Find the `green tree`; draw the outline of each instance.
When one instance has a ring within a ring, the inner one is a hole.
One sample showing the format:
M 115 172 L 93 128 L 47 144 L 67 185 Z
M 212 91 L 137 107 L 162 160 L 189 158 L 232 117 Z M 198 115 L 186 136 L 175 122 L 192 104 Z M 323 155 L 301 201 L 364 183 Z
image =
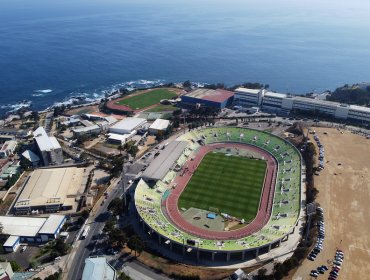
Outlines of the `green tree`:
M 122 249 L 125 245 L 127 243 L 128 239 L 124 232 L 121 230 L 117 228 L 114 228 L 108 232 L 108 234 L 110 246 L 118 249 Z
M 191 86 L 191 81 L 189 80 L 185 81 L 184 81 L 182 85 L 183 85 L 184 88 L 190 88 Z
M 141 238 L 137 235 L 134 235 L 130 237 L 127 244 L 130 249 L 134 251 L 135 251 L 135 258 L 137 253 L 140 255 L 140 254 L 143 250 L 145 246 L 145 245 Z
M 65 241 L 59 238 L 55 240 L 54 243 L 53 249 L 60 255 L 65 255 L 69 252 L 70 248 L 70 246 L 64 242 Z
M 125 201 L 122 199 L 117 197 L 112 200 L 108 206 L 108 210 L 111 211 L 112 211 L 113 215 L 122 215 L 124 213 L 125 207 Z
M 16 261 L 12 260 L 11 259 L 10 264 L 11 266 L 13 271 L 16 272 L 22 271 L 22 268 Z
M 118 280 L 132 280 L 132 278 L 131 278 L 125 274 L 126 273 L 121 272 L 118 277 Z

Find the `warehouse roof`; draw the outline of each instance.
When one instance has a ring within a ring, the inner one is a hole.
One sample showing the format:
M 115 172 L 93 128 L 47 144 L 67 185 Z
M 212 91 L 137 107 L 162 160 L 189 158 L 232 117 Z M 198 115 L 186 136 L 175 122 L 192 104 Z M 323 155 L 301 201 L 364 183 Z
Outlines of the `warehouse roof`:
M 41 234 L 55 234 L 57 230 L 65 220 L 65 216 L 61 215 L 50 215 L 48 219 L 46 221 L 41 228 L 38 233 Z
M 144 178 L 156 180 L 160 180 L 164 178 L 168 171 L 174 164 L 180 156 L 187 146 L 188 142 L 184 141 L 173 141 L 167 145 L 165 149 L 161 152 L 159 156 L 155 158 L 149 166 L 144 172 L 142 177 Z
M 149 128 L 152 129 L 159 130 L 163 130 L 167 129 L 170 123 L 169 120 L 161 119 L 156 119 L 153 123 Z
M 21 236 L 15 236 L 11 235 L 13 236 L 9 236 L 5 243 L 2 245 L 5 247 L 13 247 L 16 243 L 17 242 L 19 241 L 20 237 Z
M 129 117 L 120 121 L 112 126 L 111 129 L 115 130 L 119 129 L 124 130 L 130 130 L 130 131 L 135 129 L 139 126 L 145 123 L 146 123 L 146 119 L 142 118 L 133 118 Z
M 253 89 L 240 87 L 236 89 L 235 88 L 235 92 L 242 92 L 252 94 L 256 94 L 256 95 L 262 90 L 260 89 Z
M 185 95 L 185 96 L 199 99 L 211 101 L 216 102 L 223 102 L 233 96 L 235 96 L 233 92 L 221 89 L 215 89 L 217 90 L 209 89 L 199 88 Z
M 49 137 L 43 127 L 39 127 L 33 132 L 34 138 L 36 141 L 38 146 L 41 151 L 48 151 L 61 148 L 60 144 L 58 142 L 55 137 Z
M 76 133 L 85 132 L 93 131 L 94 130 L 100 130 L 100 127 L 98 125 L 94 124 L 93 125 L 85 127 L 81 127 L 73 129 L 72 131 Z
M 0 216 L 0 222 L 3 227 L 2 234 L 9 235 L 19 236 L 32 237 L 36 236 L 40 229 L 42 227 L 46 220 L 46 218 L 40 218 L 22 217 L 16 216 L 18 217 L 10 216 Z
M 83 168 L 69 167 L 66 168 L 37 169 L 32 173 L 30 178 L 24 187 L 14 207 L 41 206 L 60 204 L 72 206 L 75 204 L 75 200 L 74 196 L 83 192 L 87 178 L 87 173 L 86 175 Z
M 113 267 L 108 264 L 106 258 L 104 257 L 98 257 L 96 258 L 87 258 L 85 261 L 85 266 L 83 271 L 82 280 L 112 280 L 116 279 L 116 273 Z

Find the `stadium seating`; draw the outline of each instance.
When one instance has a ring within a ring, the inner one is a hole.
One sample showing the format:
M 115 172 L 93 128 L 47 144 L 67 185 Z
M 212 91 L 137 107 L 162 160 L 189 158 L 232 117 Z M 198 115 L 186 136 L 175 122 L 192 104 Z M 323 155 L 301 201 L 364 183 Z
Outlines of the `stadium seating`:
M 135 204 L 138 212 L 141 217 L 150 228 L 169 239 L 179 243 L 184 243 L 184 240 L 190 239 L 199 241 L 199 248 L 211 250 L 222 250 L 229 251 L 255 248 L 263 246 L 281 238 L 291 232 L 296 223 L 299 216 L 301 196 L 301 158 L 299 152 L 290 144 L 281 138 L 265 132 L 250 129 L 233 127 L 222 127 L 216 128 L 209 128 L 193 130 L 179 137 L 178 140 L 187 141 L 189 144 L 187 148 L 175 163 L 181 166 L 185 164 L 190 157 L 192 153 L 197 151 L 201 146 L 198 140 L 201 140 L 205 145 L 223 142 L 237 142 L 256 146 L 265 150 L 273 156 L 278 164 L 278 168 L 274 195 L 270 197 L 272 206 L 271 215 L 266 217 L 266 223 L 263 227 L 252 234 L 247 236 L 241 236 L 236 239 L 225 240 L 220 247 L 219 241 L 215 240 L 203 239 L 182 230 L 173 225 L 164 212 L 162 199 L 167 190 L 170 190 L 170 184 L 176 176 L 176 171 L 170 170 L 163 181 L 158 181 L 154 188 L 150 188 L 142 179 L 138 184 L 135 193 Z

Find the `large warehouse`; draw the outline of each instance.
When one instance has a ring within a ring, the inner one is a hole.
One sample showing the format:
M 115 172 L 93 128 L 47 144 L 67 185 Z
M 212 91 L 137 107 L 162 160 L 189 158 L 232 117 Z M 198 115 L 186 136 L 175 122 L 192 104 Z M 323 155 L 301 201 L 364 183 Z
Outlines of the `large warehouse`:
M 32 243 L 39 242 L 37 243 L 46 242 L 55 239 L 59 233 L 66 220 L 66 217 L 62 215 L 51 215 L 47 218 L 20 217 L 8 216 L 0 216 L 0 223 L 2 227 L 1 236 L 8 236 L 3 246 L 5 251 L 10 252 L 16 251 L 20 244 L 21 243 Z
M 181 105 L 186 108 L 190 108 L 194 107 L 198 105 L 213 108 L 221 109 L 232 104 L 234 96 L 233 92 L 221 89 L 216 89 L 216 90 L 200 88 L 193 91 L 185 95 L 181 96 Z
M 88 174 L 84 168 L 69 167 L 67 168 L 39 169 L 34 171 L 28 179 L 14 206 L 16 213 L 21 214 L 28 214 L 32 211 L 47 212 L 54 212 L 64 210 L 76 209 L 78 201 L 79 195 L 83 193 L 87 183 Z

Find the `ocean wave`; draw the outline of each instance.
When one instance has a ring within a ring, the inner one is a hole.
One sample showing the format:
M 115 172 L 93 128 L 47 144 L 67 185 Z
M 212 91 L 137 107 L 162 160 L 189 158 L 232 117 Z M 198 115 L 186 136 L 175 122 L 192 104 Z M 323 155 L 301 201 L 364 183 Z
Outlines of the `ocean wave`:
M 45 94 L 53 92 L 53 90 L 51 89 L 40 89 L 39 90 L 35 90 L 33 91 L 37 93 L 41 93 Z
M 28 108 L 33 104 L 31 103 L 33 102 L 29 101 L 24 100 L 26 101 L 21 101 L 16 103 L 10 104 L 0 105 L 0 109 L 3 110 L 7 110 L 7 113 L 10 113 L 15 112 L 23 108 Z

